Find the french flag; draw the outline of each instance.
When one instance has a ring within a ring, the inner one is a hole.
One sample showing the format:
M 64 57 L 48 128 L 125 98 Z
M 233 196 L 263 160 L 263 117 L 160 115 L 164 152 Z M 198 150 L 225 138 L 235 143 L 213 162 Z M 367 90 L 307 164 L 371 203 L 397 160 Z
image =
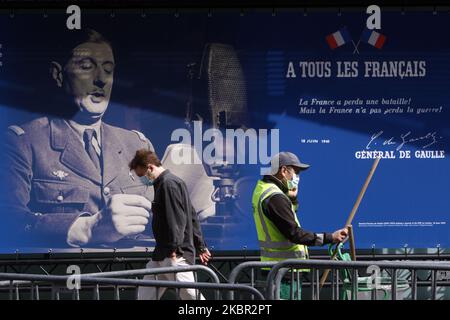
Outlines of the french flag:
M 326 40 L 331 49 L 334 49 L 343 45 L 351 41 L 351 38 L 349 33 L 346 27 L 343 27 L 343 28 L 331 34 L 326 37 Z
M 373 30 L 370 30 L 366 28 L 363 32 L 361 36 L 361 40 L 364 42 L 369 44 L 379 49 L 381 49 L 383 46 L 386 40 L 386 36 L 383 35 Z

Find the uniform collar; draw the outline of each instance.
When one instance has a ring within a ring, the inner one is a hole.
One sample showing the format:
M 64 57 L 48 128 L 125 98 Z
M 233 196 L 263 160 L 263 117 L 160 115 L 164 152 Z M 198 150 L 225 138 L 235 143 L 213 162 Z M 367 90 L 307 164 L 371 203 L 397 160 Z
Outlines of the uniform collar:
M 83 136 L 86 129 L 93 129 L 96 133 L 96 138 L 98 142 L 99 146 L 101 146 L 101 130 L 100 130 L 102 122 L 101 120 L 97 121 L 95 124 L 91 125 L 83 125 L 76 122 L 72 120 L 66 120 L 69 125 L 76 133 L 80 138 L 82 140 L 83 140 Z
M 53 118 L 50 122 L 50 137 L 52 148 L 61 151 L 60 162 L 67 166 L 81 175 L 99 184 L 107 185 L 113 181 L 118 175 L 121 170 L 117 170 L 117 163 L 120 163 L 119 158 L 123 157 L 122 149 L 123 145 L 119 136 L 115 132 L 114 127 L 102 122 L 100 125 L 103 136 L 101 163 L 103 170 L 99 171 L 94 165 L 92 161 L 88 156 L 80 140 L 76 131 L 75 132 L 66 120 L 59 118 Z
M 80 175 L 96 183 L 101 184 L 102 180 L 101 173 L 95 166 L 85 150 L 75 130 L 72 130 L 67 121 L 60 118 L 55 118 L 50 120 L 50 137 L 52 148 L 61 151 L 60 162 L 79 174 Z

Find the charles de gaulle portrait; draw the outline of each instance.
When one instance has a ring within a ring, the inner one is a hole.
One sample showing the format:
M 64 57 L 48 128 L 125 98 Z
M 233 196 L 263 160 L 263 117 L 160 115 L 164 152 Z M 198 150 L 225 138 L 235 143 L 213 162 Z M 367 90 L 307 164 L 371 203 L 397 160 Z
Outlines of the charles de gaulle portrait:
M 92 29 L 70 31 L 70 45 L 62 50 L 58 47 L 58 54 L 48 59 L 49 75 L 53 89 L 42 93 L 52 100 L 52 94 L 61 94 L 64 98 L 63 103 L 57 107 L 61 114 L 49 114 L 25 123 L 10 124 L 2 140 L 3 148 L 0 177 L 2 188 L 0 203 L 0 246 L 8 248 L 25 247 L 82 247 L 113 243 L 122 239 L 133 238 L 145 231 L 150 219 L 153 187 L 144 184 L 127 168 L 137 149 L 146 148 L 153 151 L 152 143 L 140 132 L 109 125 L 102 120 L 107 111 L 112 91 L 116 62 L 112 45 L 103 35 Z M 46 109 L 43 105 L 43 115 Z

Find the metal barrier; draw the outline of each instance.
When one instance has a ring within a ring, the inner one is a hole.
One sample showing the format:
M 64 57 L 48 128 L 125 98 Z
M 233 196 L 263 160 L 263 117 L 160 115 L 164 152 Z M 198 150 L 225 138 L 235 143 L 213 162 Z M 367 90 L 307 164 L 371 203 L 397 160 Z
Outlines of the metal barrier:
M 233 284 L 237 284 L 237 281 L 239 281 L 239 276 L 241 276 L 246 269 L 250 269 L 250 281 L 249 285 L 254 288 L 256 284 L 256 277 L 255 270 L 259 269 L 260 270 L 265 268 L 270 269 L 278 263 L 276 262 L 266 262 L 252 261 L 250 262 L 245 262 L 238 265 L 234 268 L 230 274 L 229 278 L 228 283 Z M 230 291 L 228 295 L 228 300 L 234 300 L 234 292 Z
M 167 288 L 175 288 L 178 296 L 180 288 L 207 289 L 214 290 L 214 297 L 217 301 L 221 298 L 220 293 L 221 290 L 234 290 L 247 292 L 258 299 L 264 299 L 263 295 L 257 290 L 251 287 L 242 285 L 220 284 L 217 275 L 210 269 L 204 266 L 198 265 L 193 266 L 173 267 L 121 271 L 87 274 L 60 276 L 28 274 L 0 273 L 0 279 L 9 281 L 1 283 L 9 288 L 9 299 L 20 299 L 19 286 L 24 286 L 30 290 L 30 298 L 39 300 L 41 291 L 40 286 L 47 285 L 51 285 L 51 298 L 59 300 L 61 288 L 67 287 L 68 281 L 78 280 L 80 284 L 83 283 L 94 285 L 93 290 L 93 299 L 96 300 L 100 299 L 100 285 L 109 285 L 114 287 L 114 299 L 120 300 L 120 293 L 119 286 L 129 286 L 135 289 L 135 298 L 137 298 L 137 293 L 138 287 L 145 287 L 147 286 L 156 287 L 157 290 L 162 287 Z M 136 277 L 146 275 L 154 275 L 172 273 L 188 272 L 189 271 L 203 271 L 208 275 L 214 283 L 198 282 L 189 283 L 185 282 L 154 280 L 128 279 L 117 279 L 117 277 Z M 76 300 L 80 298 L 80 289 L 74 288 L 72 298 Z
M 216 283 L 220 283 L 218 276 L 210 269 L 205 266 L 199 265 L 195 265 L 191 266 L 171 267 L 158 268 L 146 269 L 140 269 L 119 271 L 103 272 L 96 273 L 80 274 L 79 277 L 106 277 L 110 278 L 127 277 L 135 277 L 149 275 L 154 275 L 163 274 L 172 273 L 176 274 L 177 273 L 190 271 L 195 272 L 193 277 L 197 278 L 197 273 L 201 271 L 207 274 L 212 281 Z M 16 288 L 17 296 L 19 287 L 23 287 L 27 288 L 31 285 L 31 281 L 16 281 L 11 282 L 9 281 L 4 282 L 0 281 L 0 287 L 9 287 L 13 284 Z M 70 274 L 65 277 L 70 277 Z
M 85 297 L 96 300 L 100 299 L 100 289 L 112 289 L 113 299 L 121 299 L 121 290 L 126 289 L 134 290 L 136 299 L 138 287 L 175 288 L 178 295 L 181 288 L 205 289 L 214 294 L 212 298 L 217 300 L 225 298 L 235 300 L 235 292 L 251 295 L 251 299 L 264 299 L 264 294 L 257 289 L 258 284 L 264 290 L 267 299 L 279 299 L 281 284 L 287 273 L 290 272 L 289 298 L 300 297 L 301 284 L 306 285 L 305 289 L 311 289 L 311 299 L 316 300 L 323 299 L 328 292 L 322 292 L 321 298 L 320 278 L 321 270 L 331 269 L 331 282 L 324 283 L 327 289 L 331 287 L 331 299 L 336 300 L 346 293 L 344 298 L 357 299 L 362 287 L 371 299 L 377 299 L 377 292 L 390 290 L 392 294 L 391 299 L 396 300 L 398 290 L 405 288 L 411 289 L 411 299 L 416 300 L 419 282 L 430 289 L 431 299 L 436 299 L 437 288 L 445 284 L 439 280 L 439 271 L 450 272 L 450 262 L 376 261 L 340 261 L 318 260 L 299 260 L 291 259 L 279 263 L 271 262 L 245 262 L 240 264 L 233 269 L 226 284 L 221 283 L 216 273 L 207 267 L 200 265 L 118 271 L 84 274 L 60 275 L 46 275 L 7 273 L 0 273 L 0 282 L 0 286 L 9 291 L 9 299 L 20 299 L 22 291 L 28 293 L 30 299 L 45 299 L 46 290 L 51 294 L 50 298 L 59 300 L 63 293 L 69 293 L 72 299 L 81 299 L 80 292 Z M 185 272 L 204 272 L 208 277 L 208 282 L 195 282 L 191 283 L 172 281 L 138 279 L 141 276 Z M 68 283 L 75 280 L 84 285 L 82 289 L 69 290 Z M 418 272 L 425 272 L 431 275 L 425 281 L 418 279 Z M 259 280 L 257 270 L 267 270 L 268 274 L 267 279 L 262 276 Z M 309 275 L 308 283 L 301 283 L 300 275 Z M 371 274 L 374 270 L 380 274 L 386 273 L 390 276 L 381 277 Z M 401 269 L 411 273 L 404 279 L 400 273 Z M 360 276 L 361 271 L 366 272 L 369 276 Z M 236 283 L 244 279 L 245 283 Z M 302 273 L 306 268 L 310 271 Z M 382 281 L 377 284 L 377 279 Z
M 190 265 L 192 266 L 169 267 L 165 267 L 146 269 L 128 270 L 124 271 L 106 272 L 85 274 L 79 275 L 83 278 L 90 277 L 102 277 L 108 278 L 129 277 L 133 277 L 151 275 L 155 275 L 155 280 L 158 280 L 157 277 L 158 274 L 164 274 L 171 273 L 175 274 L 183 272 L 195 272 L 194 275 L 195 280 L 197 281 L 197 272 L 202 271 L 208 275 L 211 280 L 215 283 L 220 283 L 218 276 L 209 268 L 205 266 L 201 265 Z M 219 301 L 219 291 L 215 290 L 215 299 Z M 136 289 L 136 299 L 137 297 L 137 287 Z M 158 292 L 158 286 L 157 289 Z
M 351 290 L 351 299 L 356 300 L 358 299 L 359 282 L 358 269 L 366 269 L 369 273 L 375 271 L 380 272 L 384 270 L 390 272 L 389 283 L 378 284 L 376 276 L 362 277 L 367 284 L 373 284 L 368 287 L 371 294 L 371 299 L 377 299 L 377 290 L 384 290 L 388 286 L 391 291 L 391 300 L 397 300 L 397 291 L 399 284 L 411 286 L 411 296 L 413 300 L 417 300 L 417 271 L 421 270 L 430 271 L 431 273 L 430 285 L 431 289 L 431 299 L 436 300 L 437 280 L 437 271 L 450 271 L 450 263 L 446 262 L 418 262 L 404 261 L 400 262 L 386 261 L 335 261 L 313 260 L 302 260 L 288 259 L 273 266 L 267 278 L 266 298 L 270 300 L 279 299 L 281 282 L 287 271 L 291 270 L 290 298 L 294 297 L 295 284 L 298 290 L 299 284 L 299 269 L 309 269 L 311 278 L 310 289 L 311 287 L 311 299 L 316 300 L 320 300 L 320 269 L 331 269 L 331 278 L 332 300 L 339 299 L 340 287 Z M 398 279 L 398 270 L 409 270 L 411 273 L 409 279 Z M 339 279 L 342 275 L 342 271 L 347 271 L 351 279 Z M 294 275 L 297 272 L 297 282 L 295 282 Z

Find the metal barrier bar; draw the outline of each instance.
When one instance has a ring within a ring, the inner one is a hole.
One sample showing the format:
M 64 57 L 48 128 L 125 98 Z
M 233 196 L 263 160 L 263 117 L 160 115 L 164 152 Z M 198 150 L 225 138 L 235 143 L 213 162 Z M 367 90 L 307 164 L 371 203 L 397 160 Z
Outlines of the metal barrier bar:
M 202 271 L 207 274 L 210 280 L 216 283 L 220 283 L 218 276 L 209 268 L 205 266 L 199 265 L 193 265 L 191 266 L 169 267 L 157 268 L 153 268 L 119 271 L 103 272 L 75 275 L 79 277 L 79 278 L 95 276 L 96 277 L 110 277 L 108 278 L 152 275 L 153 274 L 157 277 L 158 274 L 170 273 L 193 272 L 198 272 Z M 16 281 L 12 280 L 8 281 L 8 285 L 12 281 L 16 282 L 21 285 L 30 285 L 35 278 L 31 277 L 30 280 L 20 281 Z M 33 285 L 31 285 L 30 291 L 31 299 L 34 299 Z M 120 299 L 120 295 L 116 289 L 115 292 L 114 299 Z M 219 292 L 215 290 L 215 299 L 219 299 Z M 73 275 L 58 276 L 61 277 L 66 277 L 66 279 L 71 276 L 75 276 Z M 159 293 L 159 288 L 157 288 L 157 297 Z M 39 275 L 31 275 L 34 276 L 41 276 Z M 137 287 L 136 289 L 136 296 L 137 294 Z M 11 274 L 12 275 L 19 275 L 17 274 Z M 15 279 L 19 279 L 17 276 Z M 18 292 L 18 286 L 16 291 Z M 18 296 L 17 292 L 16 299 Z M 94 293 L 94 298 L 96 297 Z M 193 274 L 196 276 L 196 273 Z
M 110 278 L 119 277 L 138 276 L 155 274 L 172 273 L 176 273 L 194 271 L 203 271 L 211 277 L 216 283 L 221 283 L 216 273 L 209 268 L 205 266 L 199 265 L 193 265 L 191 266 L 170 267 L 152 268 L 140 269 L 119 271 L 103 272 L 95 273 L 79 274 L 80 277 L 90 276 L 97 277 L 106 277 Z M 23 284 L 29 284 L 26 279 L 23 281 L 17 281 L 18 283 Z M 0 273 L 0 275 L 4 275 L 8 274 L 19 275 L 18 273 Z M 40 274 L 32 274 L 37 276 Z M 71 275 L 63 275 L 66 277 Z
M 320 286 L 319 281 L 316 281 L 315 286 L 316 295 L 314 296 L 316 296 L 316 300 L 320 300 Z M 318 269 L 315 269 L 315 277 L 316 279 L 320 279 L 320 269 L 316 268 Z
M 162 274 L 171 273 L 194 272 L 194 277 L 196 277 L 198 272 L 202 271 L 206 273 L 213 282 L 217 283 L 221 283 L 216 273 L 209 268 L 205 266 L 201 265 L 190 265 L 192 266 L 169 267 L 151 268 L 131 270 L 108 272 L 94 273 L 86 274 L 82 274 L 81 277 L 106 277 L 110 278 L 123 277 L 147 275 L 155 275 L 155 280 L 157 280 L 157 275 Z M 219 298 L 219 291 L 214 291 L 215 299 L 218 300 Z M 156 289 L 156 296 L 159 297 L 160 288 L 158 286 Z M 175 293 L 179 296 L 179 291 Z M 197 295 L 199 296 L 199 292 L 197 291 Z M 176 282 L 176 276 L 175 279 Z
M 40 300 L 39 287 L 38 283 L 37 285 L 36 283 L 35 290 L 35 298 L 36 300 Z
M 396 290 L 398 285 L 397 276 L 397 270 L 401 269 L 412 270 L 432 270 L 432 297 L 436 298 L 436 271 L 441 270 L 450 271 L 450 263 L 446 262 L 419 262 L 403 261 L 399 262 L 395 261 L 334 261 L 312 260 L 300 260 L 290 259 L 278 263 L 272 267 L 267 280 L 266 298 L 272 300 L 278 297 L 278 292 L 277 287 L 279 284 L 277 275 L 285 268 L 293 268 L 334 269 L 352 269 L 352 298 L 357 300 L 358 286 L 358 279 L 357 268 L 367 268 L 370 266 L 377 266 L 381 269 L 385 269 L 392 270 L 391 282 L 392 298 L 397 299 Z M 317 274 L 313 270 L 311 287 L 314 288 Z M 312 298 L 317 297 L 313 291 Z M 415 273 L 413 281 L 416 277 Z
M 334 278 L 334 290 L 332 286 L 332 289 L 335 300 L 340 300 L 339 293 L 340 295 L 339 288 L 339 273 L 337 269 L 335 269 L 333 270 Z
M 377 296 L 378 292 L 377 289 L 378 289 L 376 285 L 375 288 L 372 288 L 371 293 L 371 298 L 372 302 L 373 300 L 377 300 Z M 376 274 L 375 270 L 373 270 L 370 276 L 375 275 L 376 278 Z
M 156 299 L 159 299 L 160 298 L 159 293 L 160 288 L 158 287 L 156 287 L 155 291 L 156 289 Z M 157 273 L 155 276 L 155 280 L 158 280 L 158 276 Z
M 332 300 L 336 300 L 335 293 L 335 272 L 336 270 L 334 269 L 332 270 L 331 271 L 331 286 Z
M 34 296 L 33 289 L 34 283 L 32 280 L 30 287 L 30 300 L 34 300 Z
M 251 287 L 255 287 L 255 275 L 253 267 L 251 270 Z M 253 301 L 254 297 L 252 294 L 252 299 Z
M 20 295 L 18 285 L 17 287 L 16 285 L 15 290 L 16 295 L 14 296 L 16 296 L 16 300 L 20 300 Z
M 110 284 L 115 286 L 115 298 L 120 299 L 120 292 L 118 292 L 118 286 L 121 285 L 144 286 L 154 286 L 157 288 L 165 287 L 170 288 L 184 288 L 209 289 L 216 290 L 219 294 L 218 290 L 232 290 L 245 291 L 253 295 L 258 299 L 264 299 L 263 295 L 257 290 L 251 287 L 237 284 L 219 284 L 217 275 L 212 278 L 218 281 L 215 283 L 203 283 L 193 282 L 193 283 L 169 281 L 155 280 L 118 279 L 114 278 L 104 278 L 105 274 L 101 274 L 102 277 L 97 276 L 93 277 L 89 275 L 78 275 L 80 282 L 93 283 L 97 285 L 102 284 Z M 55 283 L 66 283 L 67 279 L 72 275 L 63 276 L 41 275 L 0 273 L 0 279 L 17 280 L 26 280 L 34 282 Z M 159 268 L 142 270 L 132 271 L 126 271 L 126 275 L 135 274 L 140 274 L 151 273 L 155 274 L 162 273 L 168 273 L 168 271 L 185 272 L 194 268 L 194 266 L 188 267 L 179 267 Z M 79 291 L 75 289 L 74 299 L 79 299 Z M 114 276 L 118 276 L 118 272 L 112 273 Z
M 96 300 L 100 300 L 100 293 L 99 286 L 97 283 L 94 288 L 94 294 L 93 299 Z
M 291 269 L 290 276 L 291 285 L 289 287 L 289 298 L 292 300 L 294 300 L 294 284 L 293 286 L 294 282 L 294 269 Z
M 51 295 L 52 299 L 56 300 L 60 300 L 59 289 L 59 287 L 54 285 L 52 287 L 52 291 Z
M 105 272 L 82 274 L 81 277 L 87 276 L 92 277 L 105 277 L 112 278 L 119 277 L 138 276 L 156 274 L 172 273 L 176 273 L 192 271 L 203 271 L 209 275 L 216 283 L 221 283 L 216 273 L 209 268 L 205 266 L 201 265 L 192 265 L 190 266 L 171 267 L 149 268 L 131 270 L 117 271 Z
M 10 287 L 12 284 L 13 286 L 20 285 L 28 285 L 28 287 L 31 283 L 31 281 L 27 281 L 17 280 L 16 281 L 12 280 L 7 280 L 9 281 L 0 281 L 0 288 L 5 287 Z M 20 274 L 18 273 L 10 273 L 13 274 Z M 22 273 L 25 274 L 27 273 Z
M 209 283 L 195 282 L 180 282 L 161 280 L 146 280 L 124 279 L 108 278 L 88 277 L 84 277 L 80 279 L 82 283 L 108 284 L 117 286 L 121 285 L 138 286 L 145 286 L 175 288 L 189 288 L 198 289 L 233 290 L 244 291 L 249 293 L 253 295 L 260 300 L 264 300 L 264 296 L 256 289 L 249 286 L 236 284 Z
M 393 300 L 397 300 L 397 269 L 394 269 L 394 267 L 391 271 L 391 299 Z
M 277 291 L 275 292 L 276 296 L 279 296 L 280 294 L 280 285 L 282 281 L 286 274 L 289 270 L 288 268 L 282 268 L 278 274 L 277 273 L 276 283 L 275 287 Z
M 116 286 L 114 286 L 114 300 L 120 300 L 120 295 L 119 288 L 116 284 Z
M 411 275 L 412 293 L 411 291 L 412 298 L 413 300 L 417 300 L 417 275 L 416 270 L 411 270 Z
M 139 296 L 139 294 L 138 290 L 135 290 L 135 294 L 134 299 L 137 300 L 138 300 Z M 135 280 L 139 280 L 138 276 L 137 278 L 136 276 Z
M 200 291 L 198 290 L 195 291 L 196 296 L 196 300 L 200 300 Z M 195 282 L 197 282 L 197 277 L 195 273 L 194 276 Z
M 437 279 L 436 274 L 436 270 L 432 270 L 431 273 L 431 298 L 432 300 L 436 300 L 436 281 Z
M 351 292 L 352 296 L 352 300 L 358 300 L 358 278 L 357 269 L 355 268 L 356 269 L 352 269 L 352 288 Z
M 13 300 L 13 280 L 10 280 L 9 283 L 9 300 Z

